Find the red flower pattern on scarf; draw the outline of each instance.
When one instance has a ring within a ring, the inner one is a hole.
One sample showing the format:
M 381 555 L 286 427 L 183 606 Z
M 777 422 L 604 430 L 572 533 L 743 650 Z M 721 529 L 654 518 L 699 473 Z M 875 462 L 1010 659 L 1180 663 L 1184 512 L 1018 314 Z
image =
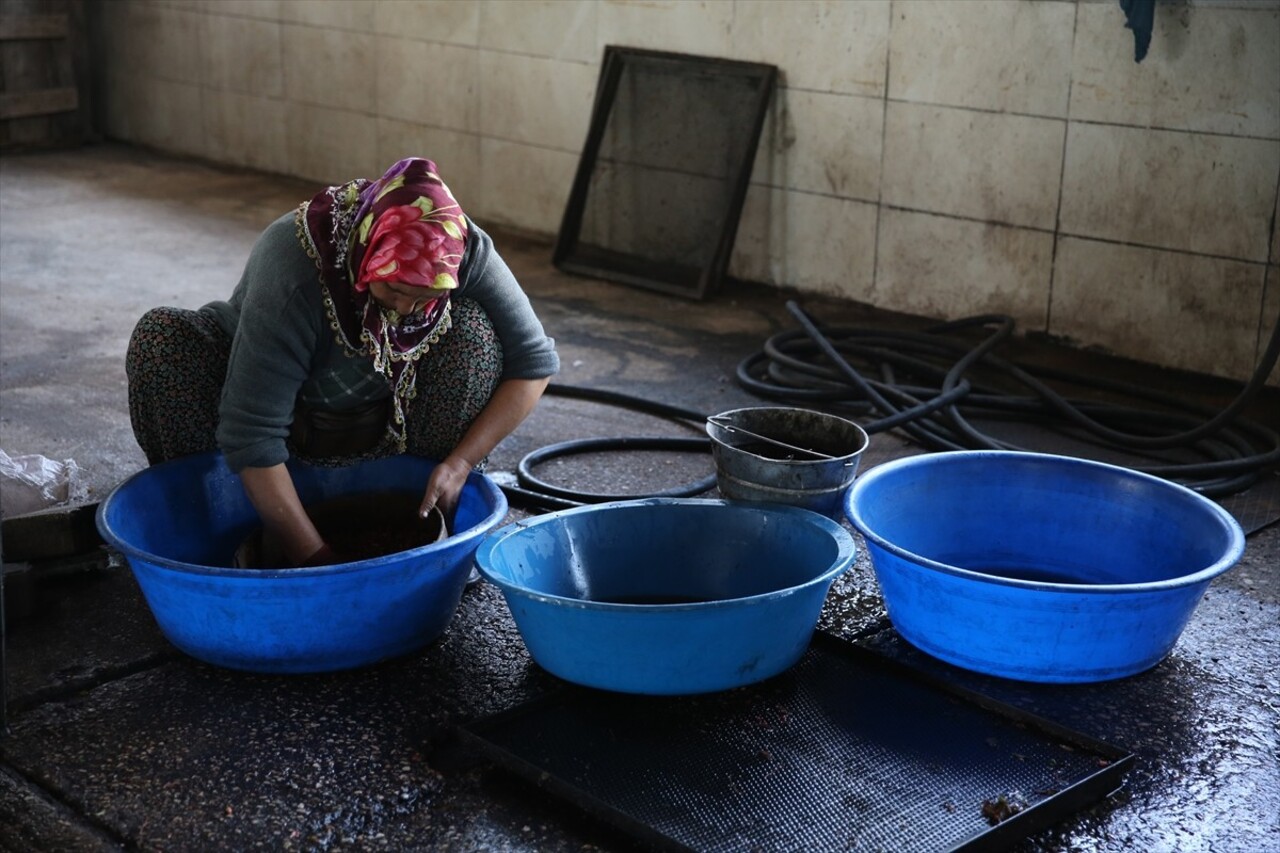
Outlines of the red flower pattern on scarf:
M 426 287 L 437 287 L 438 276 L 445 275 L 452 281 L 460 254 L 449 245 L 450 237 L 440 225 L 422 219 L 422 209 L 412 205 L 400 205 L 386 210 L 376 219 L 354 286 L 357 291 L 365 291 L 371 281 L 386 281 Z

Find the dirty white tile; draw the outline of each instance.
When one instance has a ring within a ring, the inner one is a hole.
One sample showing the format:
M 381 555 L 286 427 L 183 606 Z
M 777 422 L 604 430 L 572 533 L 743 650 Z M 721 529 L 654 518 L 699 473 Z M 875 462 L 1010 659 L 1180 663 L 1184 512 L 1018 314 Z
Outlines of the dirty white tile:
M 381 174 L 391 164 L 381 162 L 377 156 L 377 146 L 372 138 L 376 132 L 376 125 L 368 116 L 339 109 L 294 102 L 285 105 L 286 150 L 291 174 L 327 185 L 335 184 L 358 177 L 372 178 Z
M 263 20 L 276 21 L 280 20 L 280 0 L 200 0 L 199 5 L 200 11 L 210 15 L 227 15 L 252 18 Z
M 292 168 L 287 157 L 286 138 L 285 104 L 278 99 L 231 92 L 205 93 L 204 116 L 210 156 L 217 161 L 234 163 L 277 173 L 288 174 Z
M 196 86 L 149 77 L 137 79 L 137 99 L 132 103 L 134 139 L 142 144 L 166 151 L 209 158 L 202 106 L 202 90 Z
M 159 76 L 176 83 L 200 83 L 203 69 L 201 59 L 204 48 L 201 40 L 203 16 L 194 13 L 162 10 L 159 17 L 159 26 L 162 37 L 160 43 L 152 47 L 155 65 L 153 71 Z
M 474 131 L 477 125 L 479 86 L 479 53 L 475 48 L 397 38 L 383 37 L 378 40 L 376 87 L 376 111 L 381 116 L 467 132 Z M 411 69 L 432 69 L 429 84 L 424 84 L 424 77 Z
M 1065 122 L 1061 120 L 893 102 L 887 108 L 882 186 L 882 199 L 887 204 L 1020 226 L 1051 229 L 1055 226 Z
M 880 307 L 944 321 L 985 313 L 1011 315 L 1021 331 L 1045 330 L 1053 257 L 1053 236 L 1044 232 L 885 208 L 881 215 L 875 284 L 867 300 Z
M 100 105 L 103 118 L 102 132 L 109 138 L 127 140 L 136 140 L 137 115 L 141 109 L 140 98 L 141 90 L 138 76 L 114 67 L 108 67 L 103 76 L 103 83 L 97 91 L 102 101 Z
M 855 2 L 840 0 L 762 0 L 758 2 L 737 3 L 732 26 L 732 56 L 738 59 L 774 64 L 780 69 L 782 83 L 786 86 L 824 92 L 880 97 L 884 95 L 890 24 L 890 3 L 886 0 L 862 0 Z
M 101 52 L 101 61 L 108 74 L 134 74 L 143 73 L 138 53 L 142 42 L 140 31 L 144 25 L 139 21 L 133 4 L 125 3 L 106 4 L 99 9 L 97 21 L 98 30 L 96 42 Z
M 365 0 L 375 3 L 374 28 L 377 33 L 434 42 L 473 47 L 477 45 L 481 4 L 470 0 Z
M 1266 262 L 1272 215 L 1275 208 L 1276 176 L 1280 171 L 1280 146 L 1272 141 L 1172 131 L 1149 130 L 1072 122 L 1069 130 L 1062 192 L 1061 228 L 1064 233 Z
M 795 190 L 827 194 L 876 203 L 879 194 L 883 127 L 883 102 L 878 99 L 787 89 L 779 90 L 776 102 L 782 125 L 771 137 L 762 137 L 762 157 L 770 158 L 772 169 L 762 168 L 760 174 L 774 173 L 776 182 Z
M 544 235 L 557 235 L 578 163 L 578 154 L 484 137 L 480 147 L 481 185 L 480 199 L 473 217 L 483 225 L 489 223 L 502 224 Z
M 787 103 L 790 93 L 787 89 L 779 88 L 766 111 L 750 175 L 749 182 L 773 186 L 785 186 L 787 181 L 788 151 L 794 145 L 795 139 L 789 135 L 788 126 L 790 119 L 787 113 Z
M 1280 11 L 1274 10 L 1158 4 L 1150 53 L 1139 63 L 1133 62 L 1133 32 L 1124 28 L 1124 12 L 1117 6 L 1081 5 L 1076 36 L 1071 112 L 1072 118 L 1142 127 L 1157 127 L 1280 139 Z
M 375 108 L 377 85 L 376 73 L 383 44 L 373 36 L 337 30 L 287 24 L 282 29 L 286 97 L 291 101 L 321 105 L 331 108 L 372 113 Z
M 780 198 L 777 204 L 780 212 L 778 216 L 771 216 L 775 196 L 783 196 L 786 190 L 760 183 L 749 185 L 741 214 L 727 271 L 729 277 L 744 281 L 775 285 L 779 283 L 778 278 L 782 273 L 782 260 L 784 253 L 785 223 L 784 204 Z
M 214 89 L 267 97 L 281 97 L 284 90 L 284 75 L 281 27 L 277 22 L 222 16 L 203 16 L 201 26 L 203 81 L 205 85 Z
M 596 62 L 601 58 L 596 38 L 599 4 L 577 0 L 486 0 L 481 5 L 480 44 L 481 48 L 580 62 Z
M 1255 353 L 1265 265 L 1066 237 L 1060 239 L 1055 271 L 1049 331 L 1084 345 L 1102 347 L 1112 352 L 1145 362 L 1242 380 L 1251 372 Z
M 733 277 L 795 289 L 858 300 L 866 300 L 873 283 L 876 222 L 876 205 L 850 200 L 753 185 L 748 192 L 729 270 Z
M 576 152 L 581 150 L 590 121 L 598 73 L 593 65 L 484 50 L 480 57 L 479 129 L 482 135 Z
M 598 58 L 607 44 L 725 58 L 739 58 L 731 52 L 730 31 L 737 4 L 723 0 L 647 0 L 641 3 L 630 0 L 604 0 L 598 4 L 597 44 L 594 53 Z
M 987 1 L 958 3 L 953 0 L 912 1 L 894 3 L 889 50 L 889 97 L 914 102 L 957 106 L 1061 118 L 1066 117 L 1072 70 L 1073 3 Z
M 786 218 L 786 274 L 780 284 L 841 297 L 865 301 L 873 283 L 876 233 L 877 206 L 863 202 L 788 191 L 786 202 L 789 208 Z
M 424 157 L 436 163 L 440 174 L 464 210 L 470 213 L 473 201 L 478 205 L 481 195 L 479 158 L 480 140 L 474 135 L 448 129 L 385 118 L 380 118 L 377 123 L 379 161 L 388 165 L 406 157 Z
M 377 4 L 368 0 L 278 0 L 278 13 L 282 21 L 356 33 L 368 33 L 373 31 Z
M 104 25 L 109 33 L 107 44 L 107 61 L 114 65 L 120 63 L 125 71 L 159 77 L 177 83 L 199 84 L 201 74 L 200 15 L 173 8 L 132 4 L 108 4 L 103 16 L 109 16 L 110 22 Z

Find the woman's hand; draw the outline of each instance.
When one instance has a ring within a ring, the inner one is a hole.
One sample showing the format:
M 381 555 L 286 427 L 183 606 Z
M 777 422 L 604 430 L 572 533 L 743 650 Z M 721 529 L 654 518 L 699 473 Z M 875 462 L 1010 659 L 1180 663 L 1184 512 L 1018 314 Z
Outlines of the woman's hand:
M 433 507 L 438 507 L 451 527 L 461 492 L 472 467 L 468 461 L 455 453 L 447 457 L 434 468 L 428 480 L 423 501 L 419 510 L 420 517 L 425 518 Z
M 499 384 L 493 396 L 478 415 L 453 451 L 437 465 L 429 478 L 419 512 L 424 519 L 432 508 L 439 506 L 452 530 L 459 497 L 470 471 L 522 422 L 534 408 L 550 381 L 548 377 L 539 379 L 507 379 Z
M 278 543 L 290 565 L 295 566 L 305 565 L 327 547 L 302 505 L 285 464 L 261 468 L 245 468 L 239 474 L 247 495 L 264 523 L 264 542 L 270 541 Z

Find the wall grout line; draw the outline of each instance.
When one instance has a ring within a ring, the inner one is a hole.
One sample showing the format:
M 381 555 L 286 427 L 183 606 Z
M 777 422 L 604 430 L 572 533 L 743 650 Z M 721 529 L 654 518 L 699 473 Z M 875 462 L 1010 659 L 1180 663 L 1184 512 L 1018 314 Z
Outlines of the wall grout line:
M 1057 280 L 1058 255 L 1062 236 L 1062 211 L 1065 183 L 1065 177 L 1071 126 L 1069 120 L 1063 126 L 1060 166 L 1049 269 L 1049 279 L 1042 330 L 1047 334 L 1052 334 L 1053 324 L 1053 305 Z M 1071 50 L 1074 55 L 1076 38 L 1078 37 L 1080 8 L 1078 2 L 1073 9 L 1073 26 L 1071 38 Z M 1069 69 L 1069 77 L 1067 81 L 1067 96 L 1066 113 L 1070 115 L 1075 86 L 1074 71 Z
M 871 283 L 867 297 L 873 296 L 878 292 L 880 271 L 879 257 L 883 232 L 883 223 L 886 206 L 884 202 L 884 190 L 888 127 L 888 114 L 890 98 L 893 23 L 898 0 L 891 0 L 889 11 L 889 22 L 886 30 L 882 105 L 880 150 L 875 202 L 876 210 L 873 240 Z

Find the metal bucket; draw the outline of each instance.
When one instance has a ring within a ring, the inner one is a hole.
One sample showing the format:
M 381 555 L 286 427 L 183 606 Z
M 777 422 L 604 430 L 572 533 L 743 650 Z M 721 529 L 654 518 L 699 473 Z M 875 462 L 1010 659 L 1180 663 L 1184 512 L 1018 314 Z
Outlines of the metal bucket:
M 824 413 L 789 407 L 754 407 L 726 411 L 708 419 L 706 429 L 712 443 L 719 492 L 730 500 L 787 504 L 809 509 L 837 519 L 842 518 L 844 493 L 856 477 L 860 457 L 870 441 L 864 430 L 852 421 Z

